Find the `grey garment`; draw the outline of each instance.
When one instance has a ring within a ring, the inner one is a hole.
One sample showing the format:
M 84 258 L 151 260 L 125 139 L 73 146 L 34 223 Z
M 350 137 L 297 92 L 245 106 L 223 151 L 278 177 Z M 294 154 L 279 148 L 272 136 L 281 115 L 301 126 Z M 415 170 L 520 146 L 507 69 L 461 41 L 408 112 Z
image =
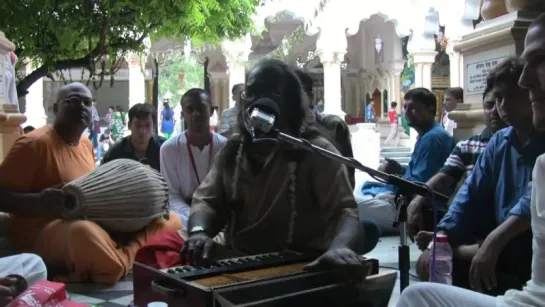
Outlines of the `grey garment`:
M 47 280 L 47 271 L 46 266 L 42 258 L 37 255 L 33 254 L 19 254 L 12 256 L 4 257 L 0 258 L 0 278 L 10 275 L 18 275 L 24 277 L 29 286 L 39 280 Z
M 437 283 L 423 282 L 412 285 L 403 291 L 396 306 L 399 307 L 480 307 L 495 307 L 498 301 L 498 298 L 465 289 Z

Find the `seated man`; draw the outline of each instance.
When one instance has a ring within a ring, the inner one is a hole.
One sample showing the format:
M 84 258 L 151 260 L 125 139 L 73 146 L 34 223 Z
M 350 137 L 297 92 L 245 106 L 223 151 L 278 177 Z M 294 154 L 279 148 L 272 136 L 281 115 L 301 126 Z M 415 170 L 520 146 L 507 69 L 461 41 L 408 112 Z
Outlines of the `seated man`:
M 435 95 L 426 88 L 415 88 L 406 93 L 404 106 L 408 125 L 417 131 L 418 137 L 408 167 L 404 168 L 396 161 L 389 159 L 378 169 L 387 173 L 401 176 L 406 180 L 420 182 L 426 182 L 439 171 L 448 157 L 454 146 L 454 139 L 435 120 L 436 108 L 437 104 Z M 361 189 L 361 195 L 357 198 L 360 217 L 371 220 L 377 223 L 383 233 L 397 233 L 399 229 L 392 227 L 397 217 L 397 210 L 394 203 L 394 198 L 398 187 L 375 182 L 365 182 Z M 355 194 L 360 194 L 358 190 Z
M 218 129 L 218 133 L 227 138 L 228 138 L 234 133 L 236 128 L 238 115 L 240 108 L 241 93 L 244 89 L 244 84 L 235 84 L 232 88 L 231 93 L 232 91 L 232 99 L 235 103 L 235 105 L 223 111 L 221 117 Z
M 220 135 L 210 131 L 210 116 L 211 104 L 209 95 L 204 89 L 193 88 L 186 92 L 181 99 L 182 109 L 188 125 L 186 132 L 167 140 L 161 148 L 161 172 L 169 187 L 169 198 L 171 209 L 178 214 L 182 222 L 183 228 L 187 227 L 187 221 L 189 216 L 192 197 L 195 190 L 206 176 L 211 168 L 214 157 L 224 146 L 227 139 Z
M 329 140 L 343 156 L 353 158 L 353 153 L 351 140 L 351 136 L 348 125 L 346 123 L 342 118 L 336 115 L 319 113 L 314 108 L 313 80 L 309 73 L 297 67 L 295 70 L 306 94 L 310 103 L 309 106 L 314 114 L 317 126 L 323 136 Z M 355 170 L 352 168 L 348 168 L 349 178 L 353 188 L 355 185 Z
M 362 228 L 358 219 L 355 202 L 345 168 L 339 163 L 307 151 L 293 148 L 289 145 L 268 140 L 252 141 L 248 109 L 252 103 L 261 97 L 268 97 L 277 103 L 280 113 L 275 126 L 280 130 L 291 135 L 300 136 L 303 124 L 309 142 L 331 151 L 336 151 L 333 145 L 325 139 L 310 125 L 305 125 L 305 117 L 309 108 L 305 98 L 300 96 L 302 89 L 292 68 L 277 60 L 265 60 L 252 69 L 247 76 L 246 88 L 242 98 L 242 121 L 238 123 L 241 133 L 231 137 L 215 161 L 214 166 L 194 193 L 188 225 L 188 232 L 174 233 L 168 240 L 152 241 L 156 252 L 154 258 L 143 254 L 136 260 L 155 267 L 169 267 L 184 261 L 187 254 L 192 254 L 193 261 L 215 257 L 211 253 L 217 241 L 230 252 L 255 254 L 279 251 L 287 248 L 319 251 L 324 254 L 311 267 L 319 264 L 348 265 L 360 266 L 360 256 L 365 251 Z M 226 225 L 225 240 L 219 235 Z M 268 134 L 257 133 L 257 137 L 267 138 Z M 183 245 L 182 260 L 178 254 Z M 162 261 L 168 256 L 171 261 Z M 165 247 L 166 241 L 171 247 Z
M 433 190 L 443 193 L 447 193 L 461 181 L 464 176 L 469 176 L 478 158 L 485 148 L 493 134 L 507 126 L 500 117 L 496 107 L 496 98 L 492 90 L 492 85 L 485 89 L 483 96 L 483 104 L 484 118 L 486 127 L 480 134 L 470 137 L 469 139 L 458 142 L 440 172 L 431 178 L 426 184 Z M 427 199 L 421 196 L 415 196 L 408 208 L 408 222 L 411 237 L 419 232 L 423 230 L 432 231 L 435 227 L 433 221 L 432 209 Z M 443 206 L 437 206 L 441 216 L 448 210 Z M 425 246 L 418 246 L 424 250 L 429 242 L 425 242 Z
M 160 148 L 166 139 L 160 136 L 156 135 L 154 131 L 157 120 L 155 108 L 152 104 L 144 103 L 139 103 L 131 107 L 128 113 L 129 120 L 128 124 L 131 134 L 117 141 L 106 153 L 102 159 L 101 164 L 104 164 L 116 159 L 132 159 L 143 163 L 149 165 L 160 172 Z
M 421 283 L 411 286 L 403 292 L 398 303 L 398 307 L 424 307 L 447 306 L 472 307 L 470 306 L 489 307 L 501 306 L 518 307 L 545 306 L 545 276 L 542 271 L 545 263 L 545 253 L 544 249 L 545 243 L 545 205 L 543 191 L 543 187 L 545 183 L 545 156 L 541 155 L 537 160 L 533 170 L 533 175 L 531 203 L 531 227 L 533 234 L 533 245 L 532 276 L 522 291 L 512 290 L 506 292 L 505 296 L 496 298 L 486 295 L 455 287 L 431 283 Z M 545 52 L 545 43 L 542 38 L 545 34 L 545 14 L 541 14 L 529 28 L 525 43 L 525 48 L 522 57 L 526 62 L 524 70 L 519 81 L 520 85 L 529 89 L 533 101 L 532 105 L 533 111 L 533 122 L 536 129 L 540 131 L 545 131 L 545 101 L 537 99 L 545 96 L 545 76 L 543 63 L 539 60 Z
M 448 235 L 449 241 L 453 247 L 453 285 L 498 294 L 512 288 L 520 288 L 530 277 L 531 247 L 531 236 L 529 216 L 530 190 L 531 174 L 537 157 L 545 152 L 545 132 L 535 132 L 532 126 L 532 106 L 527 90 L 520 88 L 517 83 L 523 69 L 523 63 L 517 58 L 512 57 L 502 62 L 491 71 L 487 78 L 487 85 L 492 86 L 496 99 L 496 106 L 501 117 L 510 127 L 499 131 L 493 136 L 485 150 L 479 157 L 471 175 L 467 178 L 456 195 L 446 215 L 440 222 L 437 228 Z M 424 251 L 417 266 L 417 270 L 421 278 L 428 279 L 429 251 Z M 433 233 L 419 233 L 418 240 L 432 241 Z
M 60 88 L 54 107 L 56 116 L 54 124 L 45 126 L 19 138 L 11 148 L 0 166 L 0 211 L 10 212 L 9 230 L 13 237 L 13 247 L 20 252 L 34 253 L 42 257 L 45 262 L 58 276 L 60 281 L 78 281 L 91 280 L 95 282 L 112 284 L 128 273 L 132 266 L 136 252 L 146 241 L 148 237 L 164 229 L 177 229 L 181 227 L 178 217 L 172 212 L 169 222 L 160 218 L 150 224 L 144 231 L 132 234 L 125 244 L 116 243 L 108 233 L 95 223 L 87 220 L 68 221 L 57 218 L 64 206 L 65 196 L 59 187 L 92 171 L 95 165 L 92 148 L 89 139 L 81 135 L 90 124 L 92 99 L 90 90 L 81 83 L 72 83 Z
M 111 135 L 111 132 L 109 128 L 106 128 L 102 135 L 100 136 L 99 140 L 99 144 L 97 148 L 97 159 L 100 160 L 102 156 L 103 153 L 108 152 L 108 151 L 112 145 L 116 144 Z

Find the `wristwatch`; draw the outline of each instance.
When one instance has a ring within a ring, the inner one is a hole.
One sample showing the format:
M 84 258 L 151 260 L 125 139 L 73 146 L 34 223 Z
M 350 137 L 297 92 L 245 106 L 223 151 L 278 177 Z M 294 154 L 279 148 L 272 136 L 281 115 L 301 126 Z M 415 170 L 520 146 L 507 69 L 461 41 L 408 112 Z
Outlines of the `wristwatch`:
M 190 229 L 189 234 L 192 235 L 198 233 L 205 232 L 204 228 L 201 226 L 195 226 Z

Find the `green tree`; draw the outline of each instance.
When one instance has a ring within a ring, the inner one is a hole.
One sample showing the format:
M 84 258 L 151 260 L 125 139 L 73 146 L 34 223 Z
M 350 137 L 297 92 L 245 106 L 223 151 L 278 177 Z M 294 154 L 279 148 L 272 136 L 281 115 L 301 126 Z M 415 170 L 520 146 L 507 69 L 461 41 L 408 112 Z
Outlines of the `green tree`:
M 191 56 L 188 60 L 184 55 L 177 54 L 167 59 L 159 68 L 159 96 L 163 98 L 168 91 L 172 94 L 171 103 L 171 107 L 176 106 L 180 101 L 181 97 L 185 91 L 195 87 L 204 88 L 204 70 L 202 65 L 200 64 Z M 184 75 L 183 84 L 180 81 L 179 75 L 182 71 Z
M 85 68 L 94 74 L 97 67 L 113 75 L 124 55 L 129 51 L 142 51 L 146 37 L 157 38 L 163 37 L 183 39 L 187 35 L 193 43 L 218 42 L 222 39 L 235 39 L 246 33 L 252 26 L 251 16 L 260 0 L 0 0 L 0 28 L 17 46 L 16 53 L 19 57 L 40 64 L 32 73 L 18 81 L 17 88 L 19 96 L 24 96 L 31 85 L 42 77 L 52 77 L 51 73 L 59 70 L 75 68 Z

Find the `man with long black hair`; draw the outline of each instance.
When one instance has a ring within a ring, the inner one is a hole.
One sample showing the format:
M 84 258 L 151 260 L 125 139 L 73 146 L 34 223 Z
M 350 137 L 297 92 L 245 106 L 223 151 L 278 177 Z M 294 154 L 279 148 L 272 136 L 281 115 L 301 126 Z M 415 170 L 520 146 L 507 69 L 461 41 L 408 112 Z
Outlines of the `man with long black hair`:
M 289 144 L 267 140 L 255 141 L 250 133 L 249 107 L 260 98 L 268 98 L 278 105 L 279 113 L 275 128 L 294 137 L 303 137 L 313 144 L 334 152 L 338 152 L 331 143 L 321 136 L 312 123 L 307 123 L 308 102 L 296 73 L 286 64 L 277 60 L 266 60 L 261 62 L 248 73 L 238 121 L 239 133 L 232 136 L 216 159 L 212 169 L 193 195 L 187 233 L 182 231 L 177 240 L 182 255 L 177 260 L 184 263 L 189 255 L 193 262 L 215 258 L 220 255 L 214 252 L 258 254 L 283 250 L 287 248 L 319 251 L 323 254 L 307 267 L 312 268 L 323 265 L 358 267 L 362 264 L 359 255 L 366 253 L 362 227 L 358 219 L 356 204 L 346 169 L 341 164 L 305 150 L 295 148 Z M 143 259 L 160 262 L 161 255 L 157 252 L 154 259 Z M 147 263 L 157 268 L 158 263 Z M 224 229 L 225 241 L 220 234 Z M 165 251 L 164 247 L 157 249 Z

